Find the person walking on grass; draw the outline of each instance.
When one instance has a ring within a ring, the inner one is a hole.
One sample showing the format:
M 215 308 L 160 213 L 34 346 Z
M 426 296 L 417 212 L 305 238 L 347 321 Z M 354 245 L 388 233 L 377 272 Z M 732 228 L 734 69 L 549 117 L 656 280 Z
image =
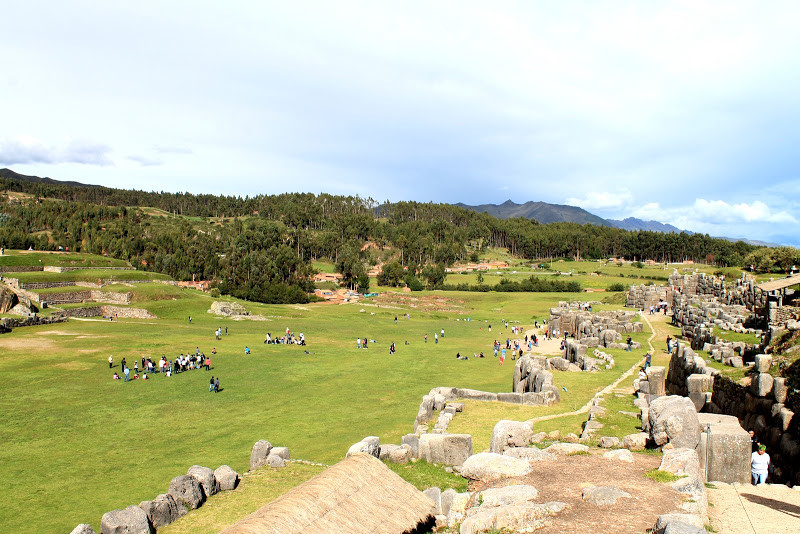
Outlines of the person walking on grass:
M 220 388 L 220 382 L 218 377 L 217 377 L 214 382 L 214 392 L 217 393 L 219 392 Z
M 110 355 L 108 359 L 109 367 L 109 369 L 113 367 L 113 355 Z
M 212 375 L 211 379 L 210 377 L 209 390 L 207 391 L 211 392 L 214 390 L 215 384 L 215 379 Z

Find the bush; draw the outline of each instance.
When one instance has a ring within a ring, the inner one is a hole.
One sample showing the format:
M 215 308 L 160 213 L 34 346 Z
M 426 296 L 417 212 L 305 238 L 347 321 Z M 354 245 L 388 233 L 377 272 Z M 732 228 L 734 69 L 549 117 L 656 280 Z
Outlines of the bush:
M 621 283 L 617 282 L 612 284 L 608 287 L 608 291 L 618 292 L 623 291 L 625 291 L 625 286 Z
M 219 298 L 221 295 L 220 290 L 217 288 L 212 288 L 210 291 L 210 296 L 214 298 Z
M 632 266 L 635 268 L 641 269 L 645 266 L 644 265 L 641 261 L 637 261 L 632 264 Z

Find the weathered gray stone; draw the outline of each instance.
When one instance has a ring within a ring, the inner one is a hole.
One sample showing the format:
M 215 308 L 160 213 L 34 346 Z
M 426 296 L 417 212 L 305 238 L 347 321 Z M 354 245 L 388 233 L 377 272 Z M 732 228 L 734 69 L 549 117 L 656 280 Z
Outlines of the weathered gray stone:
M 603 458 L 626 462 L 629 463 L 633 463 L 634 459 L 633 455 L 630 450 L 622 448 L 608 451 L 603 454 Z
M 759 354 L 755 356 L 753 369 L 760 373 L 768 373 L 770 368 L 772 364 L 773 357 L 766 354 Z
M 432 419 L 433 415 L 434 399 L 434 395 L 424 395 L 422 399 L 415 421 L 415 426 L 423 425 Z
M 185 506 L 180 503 L 170 494 L 161 494 L 151 501 L 144 501 L 138 505 L 146 514 L 150 522 L 156 530 L 170 524 L 187 513 Z
M 522 393 L 497 393 L 497 401 L 515 404 L 522 404 L 523 398 Z
M 537 500 L 538 495 L 538 491 L 534 486 L 528 485 L 512 485 L 484 490 L 478 493 L 478 501 L 482 502 L 481 506 L 502 506 Z
M 412 457 L 417 458 L 419 457 L 419 436 L 416 434 L 405 434 L 401 439 L 401 445 L 408 445 L 410 448 L 410 453 Z
M 638 451 L 643 450 L 646 448 L 649 437 L 647 433 L 642 432 L 638 433 L 631 434 L 624 436 L 622 443 L 623 448 L 634 451 Z
M 533 434 L 533 424 L 529 422 L 522 422 L 506 420 L 501 420 L 494 427 L 490 444 L 490 452 L 501 454 L 509 447 L 523 447 L 529 444 Z
M 379 458 L 381 461 L 385 461 L 389 459 L 390 452 L 400 448 L 400 446 L 392 444 L 385 444 L 381 446 L 381 449 Z
M 458 388 L 457 392 L 458 398 L 475 400 L 488 401 L 497 401 L 497 394 L 488 392 L 480 391 L 472 389 L 464 388 Z
M 448 516 L 450 512 L 451 507 L 455 499 L 457 493 L 454 489 L 450 488 L 442 492 L 441 493 L 441 514 Z
M 738 482 L 743 484 L 750 481 L 750 463 L 751 441 L 748 433 L 741 427 L 737 418 L 732 416 L 703 413 L 697 415 L 701 428 L 701 439 L 697 448 L 701 472 L 705 474 L 705 480 L 729 483 Z
M 369 436 L 351 446 L 346 454 L 346 458 L 355 454 L 362 453 L 369 454 L 378 458 L 380 457 L 380 450 L 381 450 L 379 437 L 374 436 Z
M 630 494 L 614 486 L 590 486 L 582 490 L 582 499 L 592 504 L 599 506 L 610 506 L 616 503 L 619 498 L 631 498 Z
M 434 515 L 438 515 L 442 514 L 442 505 L 441 492 L 440 488 L 437 487 L 428 488 L 423 490 L 423 494 L 429 498 L 434 502 Z
M 775 377 L 773 384 L 773 395 L 776 402 L 781 403 L 785 403 L 788 391 L 788 390 L 785 384 L 785 377 Z
M 616 437 L 611 437 L 605 436 L 600 438 L 599 443 L 599 447 L 609 449 L 620 446 L 620 439 Z
M 659 469 L 679 476 L 699 476 L 700 472 L 700 465 L 698 453 L 694 449 L 682 448 L 664 449 L 661 463 Z
M 551 368 L 552 368 L 558 371 L 568 371 L 569 369 L 570 363 L 567 359 L 559 357 L 553 357 L 548 360 L 550 364 Z
M 794 415 L 794 412 L 785 407 L 782 407 L 779 412 L 777 419 L 778 425 L 782 432 L 786 432 L 788 430 Z
M 214 471 L 214 475 L 220 486 L 220 491 L 227 491 L 234 490 L 237 486 L 241 477 L 235 470 L 226 465 L 222 465 Z
M 704 524 L 702 518 L 693 514 L 669 513 L 671 514 L 664 514 L 658 517 L 653 529 L 654 533 L 662 534 L 669 523 L 674 522 L 679 522 L 694 526 L 699 529 L 704 529 Z
M 525 502 L 520 504 L 480 508 L 476 512 L 465 519 L 461 525 L 459 533 L 464 534 L 477 534 L 489 531 L 530 532 L 537 530 L 545 526 L 548 518 L 560 512 L 565 507 L 564 503 L 551 502 L 543 504 Z
M 279 456 L 285 460 L 291 459 L 289 447 L 273 447 L 269 454 Z
M 435 394 L 437 395 L 433 395 L 433 411 L 441 411 L 445 406 L 447 400 L 445 396 L 440 394 Z
M 665 395 L 665 377 L 666 375 L 665 368 L 661 366 L 650 366 L 646 371 L 647 379 L 649 386 L 649 394 L 659 396 Z
M 577 443 L 554 443 L 543 450 L 556 455 L 566 455 L 579 454 L 588 452 L 588 446 Z
M 462 412 L 465 406 L 463 402 L 448 402 L 447 406 L 452 406 L 455 410 L 458 413 Z
M 214 473 L 214 471 L 209 468 L 197 465 L 194 465 L 188 469 L 187 475 L 196 478 L 203 488 L 204 494 L 208 497 L 215 494 L 219 491 L 219 485 L 216 480 Z
M 173 496 L 175 500 L 193 510 L 202 505 L 205 501 L 206 497 L 200 484 L 195 478 L 187 475 L 182 475 L 172 479 L 168 493 Z
M 457 396 L 457 388 L 453 387 L 437 387 L 432 389 L 428 394 L 433 396 L 438 395 L 443 395 L 447 402 L 456 400 Z
M 403 464 L 408 462 L 412 459 L 411 449 L 409 445 L 403 445 L 391 451 L 388 458 L 391 463 L 399 464 Z
M 122 510 L 113 510 L 104 514 L 101 519 L 101 534 L 155 534 L 155 530 L 151 525 L 145 512 L 138 506 L 132 505 Z
M 254 445 L 251 453 L 250 464 L 250 469 L 253 470 L 267 464 L 266 461 L 272 448 L 271 443 L 265 440 L 259 440 Z
M 91 525 L 87 524 L 78 524 L 73 530 L 70 534 L 96 534 Z
M 651 439 L 658 445 L 663 445 L 669 442 L 678 448 L 695 448 L 699 442 L 700 436 L 699 423 L 696 410 L 692 401 L 687 398 L 673 395 L 655 399 L 650 404 L 648 418 Z
M 267 465 L 273 468 L 280 468 L 285 467 L 286 461 L 280 456 L 274 454 L 270 454 L 267 459 Z
M 472 437 L 468 434 L 424 434 L 420 436 L 419 445 L 419 457 L 431 463 L 435 463 L 453 466 L 457 466 L 462 465 L 465 460 L 472 455 Z
M 505 450 L 503 454 L 515 458 L 531 462 L 534 461 L 541 461 L 552 460 L 556 458 L 555 455 L 542 449 L 535 447 L 513 447 Z
M 517 459 L 512 457 L 494 453 L 478 453 L 467 458 L 464 462 L 461 469 L 461 475 L 472 480 L 489 481 L 506 478 L 523 476 L 531 472 L 532 468 L 527 461 Z
M 706 532 L 703 528 L 699 528 L 691 524 L 685 523 L 681 521 L 673 521 L 668 522 L 663 530 L 663 534 L 705 534 Z
M 754 396 L 765 397 L 771 394 L 773 389 L 774 379 L 769 373 L 762 372 L 757 374 L 754 380 L 752 381 L 751 390 Z
M 691 393 L 701 393 L 711 391 L 713 390 L 713 386 L 714 380 L 712 376 L 704 374 L 691 374 L 686 380 L 688 391 Z
M 532 436 L 531 441 L 532 444 L 538 444 L 545 440 L 548 436 L 547 433 L 543 432 L 538 432 Z

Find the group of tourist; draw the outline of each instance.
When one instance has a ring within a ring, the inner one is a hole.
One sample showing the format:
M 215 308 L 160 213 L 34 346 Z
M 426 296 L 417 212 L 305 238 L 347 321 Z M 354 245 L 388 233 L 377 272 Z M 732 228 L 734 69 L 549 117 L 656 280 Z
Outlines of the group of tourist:
M 123 357 L 121 364 L 122 373 L 126 382 L 135 379 L 149 380 L 149 375 L 161 373 L 166 377 L 170 377 L 174 373 L 179 373 L 204 368 L 207 372 L 211 367 L 211 359 L 201 352 L 196 348 L 195 354 L 181 354 L 172 361 L 171 361 L 163 354 L 156 364 L 151 358 L 143 356 L 140 360 L 134 360 L 132 369 L 128 365 L 127 359 Z M 119 380 L 123 378 L 115 371 L 111 378 L 115 380 Z M 108 357 L 109 368 L 113 368 L 113 354 Z M 140 366 L 140 361 L 142 374 L 139 376 Z M 217 353 L 214 348 L 212 353 Z
M 291 344 L 305 346 L 306 344 L 304 335 L 301 331 L 297 336 L 287 328 L 284 336 L 282 336 L 273 338 L 271 333 L 267 332 L 264 342 L 264 344 Z

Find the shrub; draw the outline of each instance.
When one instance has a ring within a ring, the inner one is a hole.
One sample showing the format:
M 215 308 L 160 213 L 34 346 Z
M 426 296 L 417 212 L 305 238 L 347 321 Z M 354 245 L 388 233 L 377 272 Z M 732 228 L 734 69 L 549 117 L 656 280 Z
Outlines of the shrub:
M 622 283 L 619 282 L 611 284 L 608 288 L 608 291 L 618 292 L 626 290 L 625 289 L 625 287 Z

